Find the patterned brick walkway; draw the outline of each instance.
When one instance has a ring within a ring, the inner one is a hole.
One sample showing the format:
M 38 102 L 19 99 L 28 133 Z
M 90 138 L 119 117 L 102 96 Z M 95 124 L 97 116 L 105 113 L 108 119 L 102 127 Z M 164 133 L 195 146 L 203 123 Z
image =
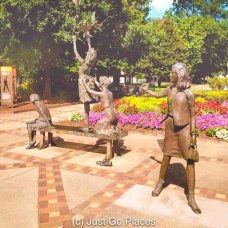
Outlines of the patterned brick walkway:
M 27 141 L 26 130 L 23 128 L 14 128 L 16 129 L 8 130 L 0 129 L 0 135 L 9 134 L 13 142 L 6 145 L 2 143 L 0 147 L 0 158 L 16 160 L 14 163 L 0 163 L 0 172 L 2 171 L 25 168 L 38 168 L 38 227 L 42 228 L 47 227 L 72 227 L 72 218 L 79 217 L 83 218 L 85 221 L 92 217 L 93 218 L 100 214 L 133 186 L 137 184 L 144 186 L 154 187 L 156 182 L 156 178 L 152 177 L 148 175 L 159 168 L 162 157 L 161 151 L 158 147 L 152 147 L 151 144 L 143 143 L 149 138 L 142 135 L 130 136 L 136 138 L 135 142 L 130 139 L 127 143 L 126 148 L 122 149 L 123 156 L 114 161 L 114 167 L 118 167 L 118 162 L 126 159 L 126 166 L 128 166 L 128 161 L 126 157 L 130 152 L 132 155 L 141 153 L 145 155 L 145 159 L 136 161 L 135 165 L 127 170 L 120 170 L 112 168 L 102 168 L 83 163 L 79 164 L 71 161 L 82 156 L 90 155 L 95 156 L 91 146 L 95 144 L 93 139 L 80 137 L 76 139 L 68 149 L 51 158 L 43 157 L 37 154 L 37 150 L 31 150 L 30 155 L 23 151 L 14 151 L 15 148 L 25 148 Z M 104 178 L 110 182 L 108 185 L 86 199 L 81 203 L 70 209 L 68 204 L 61 171 L 68 171 L 79 174 L 85 174 L 91 176 Z M 195 191 L 197 195 L 208 199 L 212 199 L 223 202 L 228 202 L 228 191 L 216 190 L 209 186 L 201 187 L 197 187 Z M 201 161 L 209 163 L 211 167 L 215 164 L 223 164 L 228 166 L 228 157 L 206 156 L 205 154 L 201 156 Z M 178 186 L 173 184 L 169 184 L 167 189 L 176 189 L 183 194 L 183 186 Z M 96 154 L 103 156 L 105 150 L 104 145 L 100 145 L 96 150 Z M 12 121 L 13 120 L 5 116 L 5 123 L 1 122 L 0 126 Z M 14 143 L 14 136 L 21 137 L 21 141 Z M 58 152 L 58 147 L 53 147 L 50 150 Z M 70 141 L 70 137 L 65 141 Z M 46 148 L 47 153 L 50 148 Z M 58 146 L 61 147 L 61 142 Z M 36 151 L 34 156 L 33 151 Z

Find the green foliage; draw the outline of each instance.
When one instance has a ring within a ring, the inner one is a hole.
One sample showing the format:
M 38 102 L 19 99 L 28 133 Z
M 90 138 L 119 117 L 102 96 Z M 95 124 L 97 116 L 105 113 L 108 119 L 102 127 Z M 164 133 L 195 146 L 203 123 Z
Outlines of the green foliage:
M 212 78 L 208 78 L 207 81 L 209 85 L 212 88 L 210 89 L 217 90 L 222 90 L 226 87 L 224 86 L 228 86 L 228 78 L 224 78 L 214 77 Z
M 171 65 L 178 61 L 186 62 L 194 79 L 199 79 L 207 75 L 210 76 L 219 71 L 226 72 L 226 68 L 228 52 L 227 40 L 228 34 L 226 14 L 226 2 L 222 0 L 210 2 L 205 0 L 193 1 L 175 0 L 172 12 L 168 12 L 161 20 L 145 20 L 148 13 L 150 0 L 113 0 L 109 1 L 101 0 L 93 0 L 81 1 L 81 17 L 75 27 L 75 15 L 77 10 L 72 0 L 68 1 L 34 0 L 29 1 L 23 0 L 2 0 L 0 4 L 0 63 L 15 65 L 22 86 L 20 90 L 25 91 L 24 85 L 29 81 L 30 90 L 41 89 L 49 72 L 53 76 L 48 85 L 54 90 L 61 81 L 56 79 L 62 77 L 62 83 L 66 74 L 73 79 L 78 75 L 78 65 L 75 61 L 73 54 L 72 41 L 72 35 L 76 29 L 91 25 L 95 12 L 96 25 L 101 24 L 100 30 L 96 32 L 99 26 L 95 26 L 91 29 L 92 45 L 97 50 L 98 58 L 96 67 L 98 76 L 104 74 L 119 77 L 121 71 L 140 78 L 155 77 L 158 82 L 168 80 Z M 85 43 L 78 41 L 79 52 L 83 56 L 87 47 Z
M 210 137 L 216 137 L 225 141 L 228 141 L 228 129 L 223 128 L 219 127 L 220 128 L 210 128 L 206 130 L 206 135 Z
M 210 128 L 206 130 L 206 135 L 210 137 L 216 137 L 216 128 Z
M 173 22 L 167 18 L 164 18 L 160 20 L 153 20 L 145 24 L 137 26 L 132 26 L 128 32 L 125 40 L 125 44 L 128 48 L 130 57 L 129 61 L 134 67 L 135 75 L 140 78 L 151 77 L 151 76 L 156 77 L 157 81 L 163 81 L 169 76 L 170 68 L 175 62 L 187 60 L 188 56 L 187 47 L 184 42 L 181 36 Z M 134 54 L 138 52 L 138 55 Z
M 173 21 L 181 35 L 185 41 L 185 43 L 188 48 L 189 55 L 186 63 L 189 67 L 191 71 L 192 76 L 199 79 L 204 76 L 211 75 L 215 72 L 222 70 L 226 70 L 227 56 L 228 52 L 228 48 L 226 44 L 226 38 L 228 34 L 227 29 L 227 24 L 225 21 L 221 21 L 217 22 L 214 18 L 205 16 L 197 15 L 193 15 L 190 17 L 186 16 L 180 17 L 169 14 L 168 17 Z
M 61 30 L 62 26 L 61 23 L 67 14 L 61 11 L 66 7 L 70 8 L 69 4 L 63 1 L 56 1 L 58 2 L 40 0 L 36 1 L 27 1 L 23 0 L 19 1 L 7 1 L 5 0 L 0 3 L 0 13 L 1 17 L 0 24 L 0 53 L 3 54 L 6 60 L 5 64 L 9 64 L 15 66 L 17 70 L 17 75 L 23 87 L 23 83 L 28 81 L 32 82 L 30 86 L 32 90 L 39 85 L 39 93 L 45 83 L 45 90 L 47 87 L 50 93 L 51 89 L 51 74 L 58 68 L 63 68 L 67 61 L 67 53 L 64 53 L 65 49 L 65 44 L 60 42 L 56 39 L 56 32 Z M 25 88 L 21 88 L 21 90 L 25 90 Z
M 199 130 L 198 126 L 196 126 L 195 133 L 196 137 L 199 137 L 201 132 L 200 133 L 200 128 Z
M 17 90 L 17 94 L 20 99 L 21 97 L 21 100 L 26 100 L 26 101 L 28 100 L 30 95 L 32 92 L 32 84 L 31 80 L 27 79 L 28 80 L 24 80 L 23 82 Z
M 199 14 L 205 16 L 210 16 L 215 18 L 216 19 L 226 18 L 227 16 L 227 10 L 228 4 L 226 0 L 219 0 L 213 1 L 203 0 L 191 1 L 181 0 L 177 0 L 179 1 L 174 1 L 173 5 L 173 9 L 172 9 L 176 14 L 180 16 L 185 15 L 191 16 L 197 14 Z
M 72 45 L 72 35 L 76 28 L 82 28 L 82 25 L 89 25 L 92 20 L 96 11 L 96 19 L 102 26 L 98 34 L 95 30 L 91 31 L 92 39 L 92 44 L 97 51 L 99 60 L 97 64 L 97 74 L 119 75 L 120 71 L 128 67 L 128 63 L 122 45 L 127 28 L 131 23 L 142 22 L 148 11 L 148 0 L 132 1 L 130 5 L 128 1 L 114 0 L 110 1 L 100 0 L 95 0 L 81 1 L 81 17 L 78 24 L 75 25 L 75 18 L 76 10 L 73 1 L 51 1 L 37 0 L 27 1 L 23 0 L 17 1 L 11 1 L 3 0 L 0 4 L 0 50 L 1 62 L 4 60 L 6 64 L 14 65 L 17 69 L 17 73 L 22 83 L 28 79 L 32 82 L 31 86 L 34 87 L 37 82 L 40 84 L 45 82 L 46 74 L 53 75 L 57 70 L 63 74 L 62 79 L 65 73 L 72 76 L 78 72 L 78 66 L 75 62 Z M 79 42 L 78 45 L 83 57 L 86 46 L 83 42 Z M 49 88 L 56 84 L 56 76 L 49 80 Z M 65 69 L 64 73 L 61 69 Z
M 83 120 L 84 119 L 84 115 L 78 112 L 78 113 L 73 114 L 71 118 L 71 121 L 77 122 Z

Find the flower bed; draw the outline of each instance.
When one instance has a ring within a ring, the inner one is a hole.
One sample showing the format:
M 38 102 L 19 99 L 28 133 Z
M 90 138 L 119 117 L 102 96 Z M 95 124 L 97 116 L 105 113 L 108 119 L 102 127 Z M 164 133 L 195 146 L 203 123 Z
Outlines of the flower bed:
M 217 127 L 227 128 L 228 126 L 228 114 L 224 115 L 214 114 L 204 114 L 206 115 L 198 116 L 196 118 L 196 125 L 199 129 L 199 130 L 203 131 L 212 128 L 219 128 Z
M 138 128 L 145 128 L 156 129 L 160 130 L 164 128 L 164 126 L 159 122 L 166 116 L 163 114 L 153 112 L 149 112 L 147 113 L 142 113 L 126 115 L 121 113 L 119 113 L 119 123 L 123 126 L 127 126 L 125 125 L 131 124 L 137 127 Z M 98 121 L 104 117 L 104 115 L 103 113 L 91 112 L 90 114 L 90 118 L 89 120 L 91 125 L 95 125 L 97 122 Z
M 151 97 L 138 97 L 133 96 L 129 97 L 125 97 L 121 99 L 114 102 L 114 106 L 119 113 L 119 122 L 122 128 L 130 125 L 138 129 L 160 130 L 164 129 L 164 123 L 160 123 L 162 119 L 164 119 L 167 108 L 166 98 L 161 98 L 159 99 Z M 204 98 L 197 97 L 195 102 L 196 112 L 196 120 L 197 134 L 201 134 L 203 132 L 210 137 L 216 137 L 228 141 L 228 107 L 224 106 L 220 103 L 212 100 L 208 100 Z M 90 124 L 95 125 L 98 121 L 104 117 L 103 110 L 104 110 L 101 104 L 97 104 L 92 108 L 92 112 L 90 114 Z
M 120 113 L 122 113 L 126 115 L 130 115 L 134 114 L 151 112 L 164 113 L 162 114 L 167 113 L 167 105 L 166 98 L 159 98 L 159 99 L 151 97 L 139 97 L 132 96 L 128 97 L 125 97 L 119 100 L 114 101 L 114 106 L 116 110 Z M 228 107 L 217 102 L 212 100 L 207 100 L 204 98 L 199 97 L 195 99 L 195 103 L 196 113 L 197 116 L 205 114 L 219 114 L 223 115 L 228 114 Z M 93 112 L 97 112 L 99 113 L 103 111 L 103 108 L 101 104 L 96 104 L 92 109 Z
M 220 90 L 204 91 L 196 90 L 198 91 L 194 91 L 195 95 L 203 97 L 208 100 L 212 100 L 217 102 L 219 103 L 223 103 L 223 102 L 228 100 L 228 92 L 224 90 Z

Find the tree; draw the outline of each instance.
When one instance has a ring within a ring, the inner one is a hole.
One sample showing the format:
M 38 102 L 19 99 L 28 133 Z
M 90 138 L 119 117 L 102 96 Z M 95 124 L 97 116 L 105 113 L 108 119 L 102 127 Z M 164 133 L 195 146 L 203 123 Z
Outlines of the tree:
M 52 76 L 56 70 L 61 68 L 66 69 L 68 77 L 76 79 L 79 65 L 74 61 L 74 57 L 72 49 L 72 37 L 74 29 L 75 13 L 74 2 L 62 0 L 58 1 L 34 0 L 30 1 L 22 0 L 18 1 L 14 0 L 3 0 L 0 4 L 0 40 L 4 42 L 0 42 L 0 55 L 7 59 L 7 63 L 15 65 L 21 78 L 22 84 L 26 88 L 30 86 L 34 87 L 34 82 L 41 84 L 44 77 L 44 92 L 45 98 L 50 98 L 53 83 L 56 83 L 56 78 Z M 126 33 L 132 24 L 136 25 L 144 21 L 148 10 L 148 0 L 135 0 L 131 1 L 125 0 L 113 0 L 109 1 L 101 0 L 89 0 L 85 1 L 81 1 L 82 20 L 86 20 L 91 17 L 92 12 L 96 12 L 96 18 L 102 25 L 102 30 L 93 37 L 91 45 L 96 48 L 98 54 L 97 69 L 97 74 L 101 74 L 114 75 L 117 80 L 121 71 L 127 64 L 129 56 L 126 55 L 126 49 L 123 45 Z M 83 58 L 85 56 L 86 46 L 83 42 L 78 42 L 77 47 Z M 27 59 L 22 56 L 29 56 Z
M 44 98 L 49 99 L 51 98 L 51 77 L 52 69 L 59 65 L 62 52 L 63 44 L 57 40 L 55 35 L 61 26 L 61 20 L 63 17 L 62 8 L 66 7 L 67 3 L 60 1 L 57 2 L 40 0 L 36 1 L 18 1 L 10 0 L 12 1 L 3 0 L 0 5 L 0 26 L 1 36 L 5 42 L 0 45 L 0 50 L 8 59 L 8 63 L 11 63 L 16 66 L 23 82 L 29 81 L 32 82 L 36 73 L 39 72 L 40 78 L 44 76 Z M 24 58 L 20 56 L 25 52 L 29 54 L 30 58 Z M 29 70 L 32 66 L 33 72 Z M 17 52 L 18 49 L 21 52 Z
M 84 22 L 82 21 L 90 20 L 93 12 L 96 12 L 96 18 L 98 22 L 102 25 L 100 31 L 96 33 L 92 33 L 92 40 L 91 38 L 92 46 L 97 49 L 97 54 L 96 73 L 99 75 L 110 75 L 114 76 L 114 82 L 117 82 L 121 71 L 127 65 L 128 55 L 125 55 L 127 51 L 123 44 L 127 32 L 129 28 L 132 24 L 138 24 L 143 22 L 148 12 L 148 0 L 133 1 L 123 0 L 118 0 L 106 1 L 87 1 L 85 2 L 81 1 L 81 19 L 79 24 Z M 59 37 L 70 37 L 72 27 L 70 23 L 64 27 L 69 28 L 59 32 Z M 87 46 L 81 42 L 77 42 L 78 50 L 84 58 Z M 73 69 L 77 72 L 79 66 L 72 65 L 71 69 Z
M 131 35 L 129 34 L 128 46 L 130 50 L 137 53 L 131 53 L 131 59 L 132 67 L 134 71 L 136 76 L 140 78 L 151 77 L 156 77 L 158 83 L 161 84 L 161 82 L 167 80 L 172 64 L 179 61 L 185 61 L 188 57 L 188 53 L 187 48 L 183 39 L 179 33 L 173 22 L 167 18 L 163 18 L 162 20 L 153 20 L 150 22 L 143 25 L 139 26 L 133 30 Z
M 195 15 L 210 16 L 214 18 L 214 19 L 218 19 L 227 18 L 227 10 L 228 4 L 226 0 L 187 0 L 189 1 L 183 0 L 174 0 L 173 7 L 173 12 L 177 15 L 182 15 L 184 14 L 190 16 Z
M 216 72 L 226 69 L 227 57 L 228 49 L 226 44 L 227 30 L 227 23 L 224 21 L 217 21 L 213 18 L 209 16 L 194 15 L 190 17 L 181 17 L 169 15 L 170 20 L 172 20 L 185 42 L 188 49 L 189 55 L 187 62 L 191 70 L 191 74 L 193 75 L 195 79 L 199 81 L 201 77 L 210 76 Z

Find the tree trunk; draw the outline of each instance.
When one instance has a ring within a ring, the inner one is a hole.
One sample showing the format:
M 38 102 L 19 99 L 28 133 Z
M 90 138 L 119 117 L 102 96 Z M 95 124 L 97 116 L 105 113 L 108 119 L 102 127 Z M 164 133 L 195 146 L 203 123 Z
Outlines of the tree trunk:
M 119 75 L 114 75 L 113 78 L 113 86 L 119 86 L 120 76 L 119 77 L 120 73 L 119 72 Z
M 51 69 L 50 52 L 50 48 L 48 51 L 47 57 L 47 61 L 45 63 L 45 69 L 44 86 L 44 91 L 43 95 L 44 99 L 49 100 L 50 100 L 52 96 L 51 89 Z
M 159 89 L 161 86 L 161 84 L 162 80 L 160 79 L 159 78 L 157 82 L 158 84 Z
M 192 2 L 192 15 L 196 14 L 195 13 L 195 7 L 194 0 Z

